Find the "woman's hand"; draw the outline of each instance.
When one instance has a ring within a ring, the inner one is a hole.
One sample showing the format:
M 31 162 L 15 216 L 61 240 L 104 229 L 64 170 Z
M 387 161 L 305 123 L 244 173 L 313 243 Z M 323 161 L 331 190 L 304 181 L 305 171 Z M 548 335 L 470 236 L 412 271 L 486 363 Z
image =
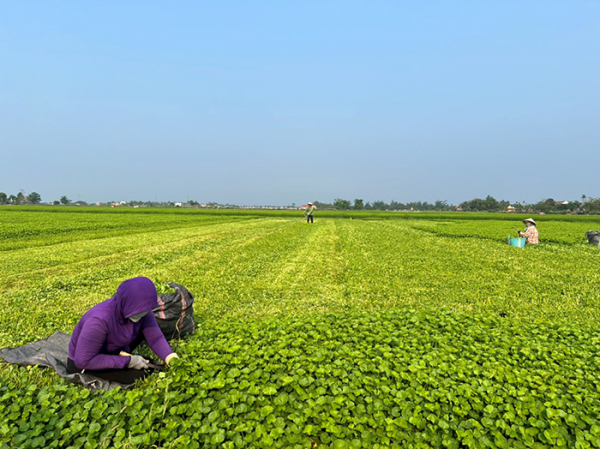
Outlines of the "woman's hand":
M 165 362 L 168 366 L 170 362 L 173 358 L 179 358 L 179 356 L 175 353 L 174 352 L 170 354 L 165 358 Z
M 141 356 L 137 355 L 131 355 L 130 358 L 131 358 L 128 365 L 128 368 L 136 369 L 140 370 L 149 368 L 149 362 Z

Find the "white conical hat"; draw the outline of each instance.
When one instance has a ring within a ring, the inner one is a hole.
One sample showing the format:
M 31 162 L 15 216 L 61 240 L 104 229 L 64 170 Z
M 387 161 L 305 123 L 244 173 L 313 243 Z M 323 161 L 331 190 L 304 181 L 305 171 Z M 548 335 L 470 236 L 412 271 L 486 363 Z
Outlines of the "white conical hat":
M 535 226 L 536 224 L 536 222 L 531 218 L 526 218 L 528 219 L 524 219 L 523 222 L 530 222 L 534 224 Z

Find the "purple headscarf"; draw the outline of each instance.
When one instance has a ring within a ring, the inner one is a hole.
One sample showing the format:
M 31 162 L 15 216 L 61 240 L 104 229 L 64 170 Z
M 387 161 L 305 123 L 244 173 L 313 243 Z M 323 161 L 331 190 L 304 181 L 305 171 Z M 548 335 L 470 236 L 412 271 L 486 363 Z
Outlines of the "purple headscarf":
M 133 315 L 144 312 L 150 311 L 158 307 L 157 292 L 155 285 L 149 278 L 143 277 L 138 277 L 127 280 L 120 284 L 114 297 L 116 310 L 119 315 L 124 321 Z

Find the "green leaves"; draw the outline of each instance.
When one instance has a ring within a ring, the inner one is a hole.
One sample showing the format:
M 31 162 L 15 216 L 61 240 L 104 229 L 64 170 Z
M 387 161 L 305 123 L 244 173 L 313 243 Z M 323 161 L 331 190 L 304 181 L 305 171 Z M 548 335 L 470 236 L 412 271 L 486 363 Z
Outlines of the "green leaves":
M 263 390 L 263 394 L 268 395 L 273 395 L 277 394 L 277 390 L 275 386 L 271 385 L 267 385 Z
M 505 221 L 397 220 L 379 221 L 322 219 L 316 227 L 301 226 L 280 218 L 241 221 L 232 217 L 165 214 L 137 215 L 25 212 L 12 220 L 0 210 L 1 232 L 11 233 L 2 243 L 0 290 L 6 309 L 0 332 L 3 347 L 46 337 L 55 330 L 70 332 L 85 309 L 111 295 L 121 280 L 143 273 L 160 282 L 176 280 L 197 293 L 196 313 L 207 319 L 193 337 L 173 344 L 182 358 L 174 360 L 170 369 L 139 384 L 134 390 L 92 393 L 63 381 L 48 370 L 2 365 L 0 372 L 0 447 L 195 447 L 212 448 L 287 447 L 309 448 L 442 447 L 451 448 L 600 447 L 598 375 L 600 371 L 598 294 L 597 249 L 577 244 L 577 234 L 590 223 L 545 223 L 541 240 L 554 242 L 518 252 L 493 237 L 506 227 Z

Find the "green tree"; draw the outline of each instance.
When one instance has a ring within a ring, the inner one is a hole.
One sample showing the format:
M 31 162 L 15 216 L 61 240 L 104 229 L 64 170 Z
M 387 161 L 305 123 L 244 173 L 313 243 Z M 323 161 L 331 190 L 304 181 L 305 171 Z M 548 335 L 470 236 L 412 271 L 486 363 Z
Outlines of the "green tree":
M 446 200 L 436 200 L 434 204 L 434 209 L 437 210 L 446 210 L 450 207 L 449 206 Z
M 401 210 L 406 209 L 406 205 L 402 203 L 391 200 L 389 206 L 383 202 L 375 202 L 381 204 L 381 207 L 378 206 L 377 209 L 384 210 L 388 209 L 395 210 Z
M 56 200 L 53 202 L 53 205 L 57 206 L 55 205 L 60 205 L 60 201 Z
M 346 200 L 337 198 L 338 199 L 335 199 L 333 204 L 336 210 L 349 210 L 351 206 L 350 200 Z
M 533 205 L 532 204 L 532 209 L 536 211 L 547 213 L 551 211 L 555 204 L 553 199 L 549 198 L 549 199 L 539 201 L 539 202 Z
M 8 204 L 10 204 L 14 205 L 19 204 L 17 196 L 13 195 L 10 195 L 7 200 Z
M 364 203 L 363 199 L 355 199 L 353 209 L 356 210 L 363 210 L 364 208 Z
M 60 199 L 60 203 L 64 205 L 67 205 L 71 203 L 71 200 L 66 196 L 62 196 Z
M 460 206 L 463 211 L 481 211 L 485 210 L 486 205 L 484 200 L 479 198 L 474 198 L 474 199 L 460 203 Z
M 334 207 L 334 205 L 329 203 L 326 203 L 318 201 L 314 201 L 314 205 L 318 208 L 316 209 L 322 210 L 333 209 Z
M 25 195 L 23 190 L 21 190 L 17 195 L 17 203 L 15 204 L 23 204 L 27 202 L 27 199 Z
M 385 201 L 378 200 L 376 201 L 374 201 L 371 206 L 373 210 L 385 210 L 389 208 L 389 205 L 384 202 Z
M 600 198 L 598 198 L 586 197 L 585 209 L 588 213 L 592 213 L 596 214 L 600 213 Z
M 5 204 L 7 203 L 8 197 L 6 193 L 2 192 L 0 192 L 0 204 Z
M 476 198 L 472 200 L 461 203 L 460 202 L 460 206 L 463 211 L 500 211 L 503 207 L 507 207 L 509 203 L 505 201 L 500 202 L 493 197 L 489 195 L 484 199 Z
M 498 201 L 493 197 L 490 195 L 488 195 L 485 200 L 485 210 L 490 211 L 496 211 L 500 210 L 500 205 Z
M 410 202 L 406 204 L 406 208 L 410 210 L 432 210 L 434 209 L 434 205 L 427 202 L 415 201 L 417 202 Z
M 35 204 L 39 204 L 41 201 L 41 197 L 39 193 L 35 192 L 31 192 L 27 197 L 27 199 L 30 203 Z

